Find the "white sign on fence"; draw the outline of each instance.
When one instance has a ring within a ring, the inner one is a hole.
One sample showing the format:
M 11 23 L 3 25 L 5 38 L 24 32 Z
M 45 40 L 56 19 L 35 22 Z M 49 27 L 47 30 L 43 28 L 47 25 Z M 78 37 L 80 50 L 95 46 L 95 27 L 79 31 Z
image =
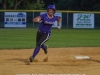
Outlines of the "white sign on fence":
M 53 15 L 61 17 L 62 19 L 62 13 L 58 12 L 57 12 Z M 57 21 L 55 21 L 54 25 L 51 27 L 57 27 Z M 47 12 L 42 12 L 39 14 L 43 14 Z M 61 26 L 62 28 L 62 20 L 60 24 Z
M 73 28 L 94 28 L 94 14 L 90 14 L 80 13 L 74 13 L 73 16 Z
M 5 12 L 5 27 L 26 27 L 26 12 Z

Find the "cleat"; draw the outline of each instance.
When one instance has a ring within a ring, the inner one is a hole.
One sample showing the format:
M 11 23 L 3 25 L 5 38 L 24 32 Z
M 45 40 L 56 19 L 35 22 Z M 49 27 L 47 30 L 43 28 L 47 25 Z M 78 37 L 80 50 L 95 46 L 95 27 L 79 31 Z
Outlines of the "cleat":
M 47 48 L 43 48 L 45 54 L 47 54 L 47 50 L 48 46 L 45 47 Z
M 30 58 L 29 57 L 31 64 L 33 61 L 33 57 L 31 55 Z

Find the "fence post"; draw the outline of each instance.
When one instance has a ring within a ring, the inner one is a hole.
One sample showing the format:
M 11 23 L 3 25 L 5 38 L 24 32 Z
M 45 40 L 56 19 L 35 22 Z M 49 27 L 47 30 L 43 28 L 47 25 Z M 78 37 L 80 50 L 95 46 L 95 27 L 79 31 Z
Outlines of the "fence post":
M 67 29 L 68 27 L 68 11 L 67 13 Z

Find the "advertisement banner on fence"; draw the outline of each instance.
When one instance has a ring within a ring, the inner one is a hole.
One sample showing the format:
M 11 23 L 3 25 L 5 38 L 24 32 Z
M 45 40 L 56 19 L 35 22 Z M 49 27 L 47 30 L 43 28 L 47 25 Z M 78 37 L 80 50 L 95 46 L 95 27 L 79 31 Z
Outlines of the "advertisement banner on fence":
M 26 12 L 5 12 L 5 27 L 26 27 Z
M 58 12 L 57 12 L 53 15 L 61 17 L 62 19 L 62 13 Z M 57 21 L 55 21 L 54 25 L 51 27 L 55 27 L 53 28 L 57 27 Z M 39 14 L 43 14 L 47 12 L 42 12 Z M 60 24 L 62 28 L 62 21 Z
M 78 13 L 74 13 L 73 16 L 73 28 L 94 28 L 94 14 L 88 14 Z

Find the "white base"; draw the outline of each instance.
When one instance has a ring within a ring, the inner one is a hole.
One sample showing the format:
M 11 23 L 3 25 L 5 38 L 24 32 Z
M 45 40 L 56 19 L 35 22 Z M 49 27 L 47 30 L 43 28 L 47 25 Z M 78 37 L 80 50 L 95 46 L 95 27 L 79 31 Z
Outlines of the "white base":
M 89 56 L 75 56 L 75 59 L 89 59 Z

